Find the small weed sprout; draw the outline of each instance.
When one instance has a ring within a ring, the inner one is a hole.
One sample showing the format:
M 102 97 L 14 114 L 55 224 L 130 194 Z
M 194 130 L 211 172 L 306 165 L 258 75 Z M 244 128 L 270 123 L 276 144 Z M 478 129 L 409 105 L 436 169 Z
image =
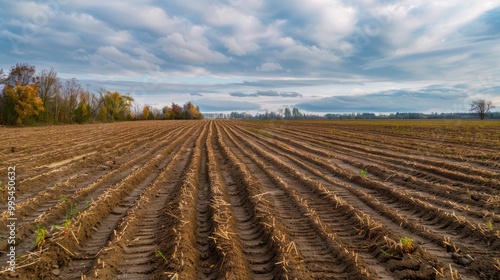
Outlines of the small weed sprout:
M 254 128 L 250 128 L 247 130 L 251 130 L 250 131 L 261 135 L 265 137 L 271 138 L 275 137 L 273 135 L 267 132 Z
M 73 218 L 78 212 L 78 208 L 76 204 L 72 203 L 71 204 L 70 209 L 68 213 L 66 215 L 66 219 L 64 220 L 69 220 Z
M 66 237 L 69 233 L 69 229 L 71 225 L 71 220 L 68 220 L 68 219 L 64 221 L 63 226 L 64 230 L 64 234 Z
M 36 235 L 35 244 L 38 249 L 41 249 L 41 247 L 45 242 L 45 238 L 48 232 L 45 228 L 39 225 L 37 225 L 37 230 Z
M 362 177 L 366 177 L 368 174 L 369 173 L 365 170 L 360 170 L 360 176 Z
M 163 258 L 165 261 L 165 263 L 168 263 L 167 259 L 159 249 L 157 249 L 155 253 L 156 256 L 159 257 Z
M 68 196 L 66 195 L 62 195 L 61 194 L 60 199 L 61 202 L 65 202 L 67 200 Z
M 63 226 L 65 229 L 69 228 L 71 224 L 71 220 L 65 220 Z
M 490 220 L 484 224 L 486 228 L 488 228 L 491 232 L 493 229 L 493 224 L 492 220 Z
M 409 253 L 413 252 L 415 248 L 413 243 L 413 239 L 412 239 L 408 237 L 403 237 L 400 239 L 400 243 L 401 251 L 405 253 Z
M 85 203 L 85 209 L 88 209 L 90 207 L 90 203 L 92 203 L 88 200 L 86 200 Z

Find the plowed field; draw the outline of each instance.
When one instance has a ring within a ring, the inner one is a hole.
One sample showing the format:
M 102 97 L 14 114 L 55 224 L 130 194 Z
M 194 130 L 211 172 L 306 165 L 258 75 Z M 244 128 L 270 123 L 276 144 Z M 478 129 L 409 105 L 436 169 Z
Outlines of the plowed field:
M 0 128 L 0 179 L 2 192 L 0 196 L 0 253 L 1 279 L 500 279 L 500 122 L 432 121 L 376 121 L 368 122 L 284 121 L 264 122 L 218 121 L 158 121 L 28 128 Z M 7 181 L 8 166 L 15 166 L 16 179 L 15 208 L 16 240 L 16 272 L 7 271 L 9 224 Z

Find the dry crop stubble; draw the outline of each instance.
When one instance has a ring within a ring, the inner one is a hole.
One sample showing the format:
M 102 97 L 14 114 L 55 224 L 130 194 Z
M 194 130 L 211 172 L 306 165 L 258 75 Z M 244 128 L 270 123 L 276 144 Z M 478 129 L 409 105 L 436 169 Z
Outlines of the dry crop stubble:
M 36 276 L 48 279 L 68 278 L 130 277 L 149 279 L 207 279 L 211 278 L 246 279 L 298 278 L 373 279 L 500 279 L 500 205 L 498 201 L 500 147 L 495 135 L 500 127 L 499 122 L 391 121 L 285 121 L 284 122 L 218 121 L 146 121 L 126 123 L 13 129 L 2 128 L 5 140 L 0 146 L 3 164 L 18 166 L 18 268 L 15 275 L 3 270 L 0 278 L 32 279 Z M 39 244 L 36 249 L 37 225 L 47 230 Z M 4 232 L 0 232 L 0 245 L 5 246 Z M 6 208 L 2 204 L 0 216 L 6 217 Z M 6 193 L 1 193 L 0 201 L 6 202 Z M 47 141 L 56 135 L 62 135 L 57 140 Z M 0 172 L 7 172 L 2 164 Z

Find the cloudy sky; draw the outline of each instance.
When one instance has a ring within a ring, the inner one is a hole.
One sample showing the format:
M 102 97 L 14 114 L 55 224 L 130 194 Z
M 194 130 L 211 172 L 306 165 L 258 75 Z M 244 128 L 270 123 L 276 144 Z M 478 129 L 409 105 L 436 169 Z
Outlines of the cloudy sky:
M 92 90 L 103 88 L 131 94 L 138 103 L 157 106 L 192 101 L 205 112 L 239 111 L 260 112 L 267 110 L 276 111 L 289 105 L 311 113 L 371 112 L 458 112 L 467 110 L 472 99 L 479 98 L 490 99 L 500 107 L 500 1 L 432 1 L 414 0 L 408 1 L 366 0 L 352 1 L 330 0 L 275 1 L 215 0 L 204 1 L 116 0 L 62 0 L 12 1 L 0 0 L 0 67 L 7 71 L 16 63 L 23 62 L 36 65 L 38 70 L 53 67 L 63 79 L 75 77 Z

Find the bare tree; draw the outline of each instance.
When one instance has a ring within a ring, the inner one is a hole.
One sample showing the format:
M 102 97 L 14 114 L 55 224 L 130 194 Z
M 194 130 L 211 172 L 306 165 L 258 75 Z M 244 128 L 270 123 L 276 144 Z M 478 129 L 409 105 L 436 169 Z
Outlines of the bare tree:
M 14 87 L 19 83 L 22 86 L 31 85 L 35 83 L 35 74 L 36 70 L 35 66 L 34 66 L 27 64 L 17 63 L 16 65 L 12 67 L 10 72 L 6 79 L 4 81 L 5 84 Z
M 3 69 L 0 69 L 0 91 L 3 91 L 3 87 L 5 86 L 6 76 Z M 1 101 L 0 102 L 0 108 L 1 106 Z M 0 100 L 1 100 L 1 96 L 0 95 Z
M 285 119 L 291 119 L 292 114 L 290 108 L 286 107 L 284 110 L 284 115 Z
M 75 110 L 78 106 L 79 101 L 81 96 L 85 91 L 79 82 L 76 78 L 72 78 L 66 81 L 62 87 L 61 92 L 60 112 L 61 116 L 60 115 L 60 120 L 66 123 L 70 123 L 73 121 L 74 117 Z
M 36 78 L 38 86 L 38 96 L 43 101 L 44 111 L 41 113 L 40 118 L 42 121 L 49 122 L 57 121 L 57 115 L 59 107 L 58 106 L 56 97 L 60 92 L 62 86 L 60 82 L 56 71 L 52 68 L 49 70 L 44 68 Z
M 479 114 L 480 119 L 483 120 L 486 115 L 489 111 L 491 109 L 495 108 L 495 107 L 490 99 L 490 101 L 487 101 L 483 99 L 480 99 L 472 101 L 470 111 Z
M 152 114 L 154 119 L 156 120 L 160 120 L 164 118 L 164 115 L 162 109 L 157 108 L 153 107 L 151 111 Z
M 42 70 L 37 78 L 38 87 L 39 91 L 38 94 L 44 105 L 46 107 L 48 104 L 54 97 L 60 85 L 59 79 L 56 71 L 52 67 L 50 70 L 46 69 Z

